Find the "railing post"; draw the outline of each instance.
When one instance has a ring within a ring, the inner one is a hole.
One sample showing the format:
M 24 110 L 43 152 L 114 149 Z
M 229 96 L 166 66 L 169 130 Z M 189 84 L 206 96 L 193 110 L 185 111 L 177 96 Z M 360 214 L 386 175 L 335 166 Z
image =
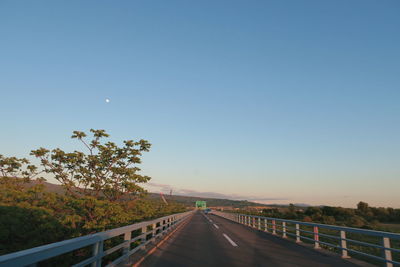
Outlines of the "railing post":
M 256 227 L 255 224 L 255 217 L 252 217 L 252 227 L 255 228 Z
M 126 242 L 125 246 L 124 244 L 123 253 L 124 255 L 129 253 L 130 248 L 131 232 L 131 231 L 124 233 L 124 242 Z
M 147 226 L 145 226 L 141 228 L 141 232 L 143 236 L 144 235 L 141 239 L 141 243 L 142 245 L 141 249 L 143 250 L 145 249 L 145 245 L 144 244 L 146 243 L 147 237 Z
M 274 220 L 272 220 L 272 234 L 276 235 L 276 221 Z
M 391 247 L 390 244 L 390 239 L 387 237 L 383 237 L 382 241 L 384 249 L 383 250 L 383 255 L 386 261 L 386 267 L 391 267 L 394 265 L 390 262 L 387 261 L 392 261 L 392 255 L 391 250 L 387 249 Z
M 262 218 L 258 217 L 258 230 L 261 230 L 261 219 Z
M 287 238 L 286 229 L 286 222 L 282 222 L 282 236 L 283 238 Z
M 315 249 L 319 249 L 320 247 L 319 240 L 318 227 L 316 226 L 314 226 L 314 247 Z
M 340 243 L 342 258 L 349 258 L 347 249 L 346 232 L 342 230 L 340 232 Z
M 97 258 L 96 259 L 91 265 L 91 267 L 101 267 L 102 261 L 103 245 L 103 241 L 98 241 L 100 242 L 95 243 L 92 248 L 92 255 Z
M 264 224 L 265 222 L 265 232 L 269 232 L 268 229 L 268 219 L 265 218 L 264 220 L 265 220 Z
M 296 224 L 296 242 L 298 243 L 302 242 L 301 241 L 300 225 L 299 224 Z
M 152 242 L 154 243 L 156 238 L 157 230 L 157 223 L 153 223 L 155 224 L 152 224 Z

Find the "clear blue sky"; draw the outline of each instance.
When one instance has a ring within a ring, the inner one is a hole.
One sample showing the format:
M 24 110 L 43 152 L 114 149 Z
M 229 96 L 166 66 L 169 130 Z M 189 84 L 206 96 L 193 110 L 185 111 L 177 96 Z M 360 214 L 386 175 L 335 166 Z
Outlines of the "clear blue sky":
M 400 206 L 400 1 L 310 1 L 81 1 L 0 1 L 0 111 L 1 115 L 0 154 L 27 156 L 30 150 L 42 146 L 50 148 L 78 149 L 78 144 L 68 138 L 73 130 L 106 129 L 114 140 L 145 138 L 153 144 L 152 151 L 144 156 L 143 173 L 152 176 L 153 190 L 166 190 L 171 186 L 177 193 L 210 194 L 217 193 L 237 198 L 257 199 L 270 203 L 303 203 L 354 206 L 361 200 L 377 206 Z

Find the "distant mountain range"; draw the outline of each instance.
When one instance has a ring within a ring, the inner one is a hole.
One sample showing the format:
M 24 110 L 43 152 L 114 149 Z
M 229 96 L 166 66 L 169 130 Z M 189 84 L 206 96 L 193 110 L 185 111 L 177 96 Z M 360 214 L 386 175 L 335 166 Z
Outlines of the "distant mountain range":
M 164 195 L 167 201 L 174 201 L 178 203 L 184 204 L 186 206 L 194 206 L 196 200 L 206 201 L 208 206 L 217 207 L 215 206 L 226 207 L 241 208 L 255 206 L 266 206 L 264 207 L 273 206 L 285 206 L 283 205 L 268 205 L 249 201 L 245 200 L 232 200 L 228 199 L 208 198 L 191 196 L 171 195 Z M 64 194 L 65 190 L 61 185 L 54 184 L 46 182 L 43 183 L 47 191 L 56 193 L 60 194 Z M 161 199 L 160 193 L 148 193 L 146 198 L 153 199 Z M 32 185 L 39 183 L 36 181 L 31 181 Z
M 245 200 L 232 200 L 228 199 L 208 198 L 191 196 L 171 195 L 164 195 L 167 201 L 174 201 L 178 203 L 184 204 L 186 206 L 194 206 L 196 201 L 206 201 L 207 206 L 212 207 L 225 207 L 242 208 L 246 207 L 259 206 L 257 207 L 263 206 L 267 207 L 271 205 L 269 205 L 253 202 Z M 154 193 L 149 193 L 147 197 L 154 199 L 160 198 L 160 194 Z

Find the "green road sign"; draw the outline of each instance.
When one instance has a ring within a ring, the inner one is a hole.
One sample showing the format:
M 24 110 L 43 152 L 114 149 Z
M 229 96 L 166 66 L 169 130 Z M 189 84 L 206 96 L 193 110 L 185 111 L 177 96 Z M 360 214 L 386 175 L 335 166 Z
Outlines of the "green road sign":
M 196 201 L 195 206 L 196 208 L 201 209 L 206 209 L 206 201 Z

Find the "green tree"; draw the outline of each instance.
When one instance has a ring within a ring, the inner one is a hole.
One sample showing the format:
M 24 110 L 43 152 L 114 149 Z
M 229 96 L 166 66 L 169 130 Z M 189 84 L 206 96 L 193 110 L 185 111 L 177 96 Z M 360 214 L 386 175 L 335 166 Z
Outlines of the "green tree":
M 288 209 L 289 212 L 291 213 L 295 213 L 296 212 L 296 208 L 294 204 L 290 203 Z
M 45 244 L 62 240 L 69 237 L 69 230 L 65 227 L 49 212 L 45 208 L 33 207 L 26 208 L 14 206 L 4 206 L 0 205 L 0 255 Z
M 359 216 L 356 215 L 351 218 L 350 219 L 346 224 L 352 227 L 360 228 L 365 226 L 366 224 L 366 223 L 365 219 Z
M 360 201 L 357 205 L 357 209 L 362 213 L 366 213 L 369 209 L 369 207 L 368 203 L 366 203 L 362 201 Z
M 1 154 L 0 155 L 0 177 L 11 178 L 24 178 L 23 181 L 28 181 L 36 176 L 41 173 L 37 171 L 38 168 L 34 165 L 30 164 L 29 160 L 25 158 L 7 157 L 6 157 Z
M 335 218 L 332 216 L 324 216 L 322 217 L 322 221 L 325 225 L 326 224 L 334 225 L 336 222 Z
M 76 151 L 68 153 L 58 148 L 50 150 L 43 148 L 31 151 L 31 154 L 40 159 L 45 172 L 53 174 L 55 178 L 66 188 L 67 193 L 76 197 L 81 196 L 87 196 L 94 197 L 98 199 L 106 199 L 113 202 L 121 200 L 121 198 L 128 197 L 134 199 L 143 194 L 145 190 L 137 184 L 144 183 L 150 180 L 150 177 L 139 174 L 140 169 L 136 165 L 141 163 L 141 157 L 143 152 L 149 151 L 151 145 L 145 140 L 134 141 L 132 140 L 123 141 L 124 145 L 120 147 L 116 144 L 112 142 L 102 142 L 104 138 L 110 137 L 104 130 L 98 130 L 90 129 L 93 137 L 90 141 L 85 140 L 86 134 L 80 131 L 73 131 L 72 139 L 78 139 L 86 148 L 87 152 Z

